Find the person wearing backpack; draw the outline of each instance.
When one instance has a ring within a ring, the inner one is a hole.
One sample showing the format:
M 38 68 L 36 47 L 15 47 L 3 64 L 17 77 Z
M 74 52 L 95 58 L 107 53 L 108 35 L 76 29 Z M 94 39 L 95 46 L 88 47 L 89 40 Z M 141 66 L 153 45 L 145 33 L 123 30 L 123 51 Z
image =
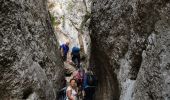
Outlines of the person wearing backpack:
M 80 66 L 80 48 L 75 46 L 72 48 L 71 57 L 72 55 L 72 60 L 77 67 L 79 68 Z
M 83 93 L 82 90 L 83 80 L 85 71 L 82 67 L 81 65 L 80 67 L 73 75 L 73 79 L 75 79 L 77 83 L 78 91 L 78 98 L 82 98 L 83 95 L 81 94 Z
M 70 81 L 70 85 L 67 87 L 66 92 L 66 97 L 67 95 L 66 100 L 78 100 L 77 95 L 77 91 L 76 80 L 75 79 L 71 79 Z
M 77 86 L 81 86 L 83 83 L 83 77 L 84 79 L 83 75 L 84 76 L 83 72 L 84 74 L 83 70 L 78 69 L 77 72 L 73 77 L 73 80 L 74 78 L 77 82 Z
M 69 42 L 67 41 L 66 43 L 61 45 L 60 48 L 60 50 L 63 61 L 66 61 L 67 59 L 67 55 L 69 51 Z
M 95 93 L 95 89 L 97 84 L 97 82 L 96 78 L 92 73 L 88 72 L 86 74 L 85 72 L 83 85 L 83 89 L 85 93 L 85 95 L 84 100 L 93 100 L 93 97 Z

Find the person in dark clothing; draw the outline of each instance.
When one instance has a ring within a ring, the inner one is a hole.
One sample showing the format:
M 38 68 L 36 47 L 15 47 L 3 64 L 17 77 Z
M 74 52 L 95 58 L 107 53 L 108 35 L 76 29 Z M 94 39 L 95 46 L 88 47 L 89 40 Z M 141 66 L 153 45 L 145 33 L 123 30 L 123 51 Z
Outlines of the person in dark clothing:
M 84 100 L 93 100 L 94 94 L 95 94 L 95 90 L 97 83 L 96 77 L 94 75 L 90 75 L 89 71 L 88 73 L 85 73 L 84 78 L 83 87 L 83 91 L 84 89 L 85 95 Z
M 62 44 L 60 47 L 61 53 L 61 55 L 64 61 L 68 60 L 67 59 L 67 55 L 69 51 L 69 42 L 66 42 L 66 44 Z
M 67 86 L 66 87 L 67 83 L 67 82 L 64 78 L 61 82 L 61 83 L 63 86 L 63 88 L 58 91 L 57 92 L 57 96 L 56 100 L 66 100 L 66 92 Z
M 84 100 L 94 100 L 93 97 L 94 99 L 95 87 L 93 86 L 89 87 L 88 87 L 84 89 L 85 93 L 85 95 Z
M 80 48 L 76 47 L 73 47 L 72 50 L 71 54 L 72 58 L 72 60 L 77 67 L 79 68 L 80 66 Z

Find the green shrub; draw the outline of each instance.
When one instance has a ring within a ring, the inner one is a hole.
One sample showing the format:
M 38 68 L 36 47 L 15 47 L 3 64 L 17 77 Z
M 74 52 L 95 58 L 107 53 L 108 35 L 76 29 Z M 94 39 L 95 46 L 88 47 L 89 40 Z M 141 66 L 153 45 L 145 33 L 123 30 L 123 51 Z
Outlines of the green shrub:
M 51 16 L 51 21 L 53 26 L 55 26 L 56 22 L 55 23 L 55 18 L 52 14 Z
M 60 21 L 57 21 L 55 17 L 53 16 L 55 15 L 50 14 L 51 20 L 52 25 L 54 26 L 58 26 L 60 23 Z

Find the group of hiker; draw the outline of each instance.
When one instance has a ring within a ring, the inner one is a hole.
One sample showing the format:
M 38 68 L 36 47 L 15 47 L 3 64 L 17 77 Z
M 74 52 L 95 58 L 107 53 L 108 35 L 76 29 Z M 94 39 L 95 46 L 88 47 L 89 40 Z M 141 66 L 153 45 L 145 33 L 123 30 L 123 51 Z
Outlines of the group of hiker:
M 80 50 L 81 48 L 74 46 L 72 49 L 71 56 L 73 63 L 76 64 L 77 67 L 81 66 L 80 65 Z M 67 43 L 61 45 L 60 48 L 60 50 L 63 61 L 66 61 L 67 59 L 68 54 L 69 50 L 69 42 L 65 42 Z
M 80 65 L 81 60 L 80 51 L 82 50 L 81 46 L 80 48 L 75 46 L 72 48 L 71 53 L 69 53 L 69 42 L 65 42 L 67 43 L 61 45 L 60 48 L 61 54 L 63 61 L 67 61 L 67 58 L 69 54 L 73 63 L 77 70 L 77 72 L 69 82 L 69 85 L 66 85 L 63 89 L 59 91 L 58 99 L 56 100 L 93 100 L 95 92 L 95 89 L 97 84 L 97 80 L 95 76 L 89 67 L 85 73 L 85 71 L 81 64 Z

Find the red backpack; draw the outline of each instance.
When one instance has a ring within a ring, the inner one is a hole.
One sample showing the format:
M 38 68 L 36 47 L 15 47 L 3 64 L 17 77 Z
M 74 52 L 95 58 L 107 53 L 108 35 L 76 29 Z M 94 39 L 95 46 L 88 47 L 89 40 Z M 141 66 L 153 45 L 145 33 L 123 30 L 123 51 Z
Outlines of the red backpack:
M 83 83 L 83 79 L 84 75 L 79 69 L 77 73 L 74 77 L 74 79 L 76 79 L 78 85 L 81 85 Z

